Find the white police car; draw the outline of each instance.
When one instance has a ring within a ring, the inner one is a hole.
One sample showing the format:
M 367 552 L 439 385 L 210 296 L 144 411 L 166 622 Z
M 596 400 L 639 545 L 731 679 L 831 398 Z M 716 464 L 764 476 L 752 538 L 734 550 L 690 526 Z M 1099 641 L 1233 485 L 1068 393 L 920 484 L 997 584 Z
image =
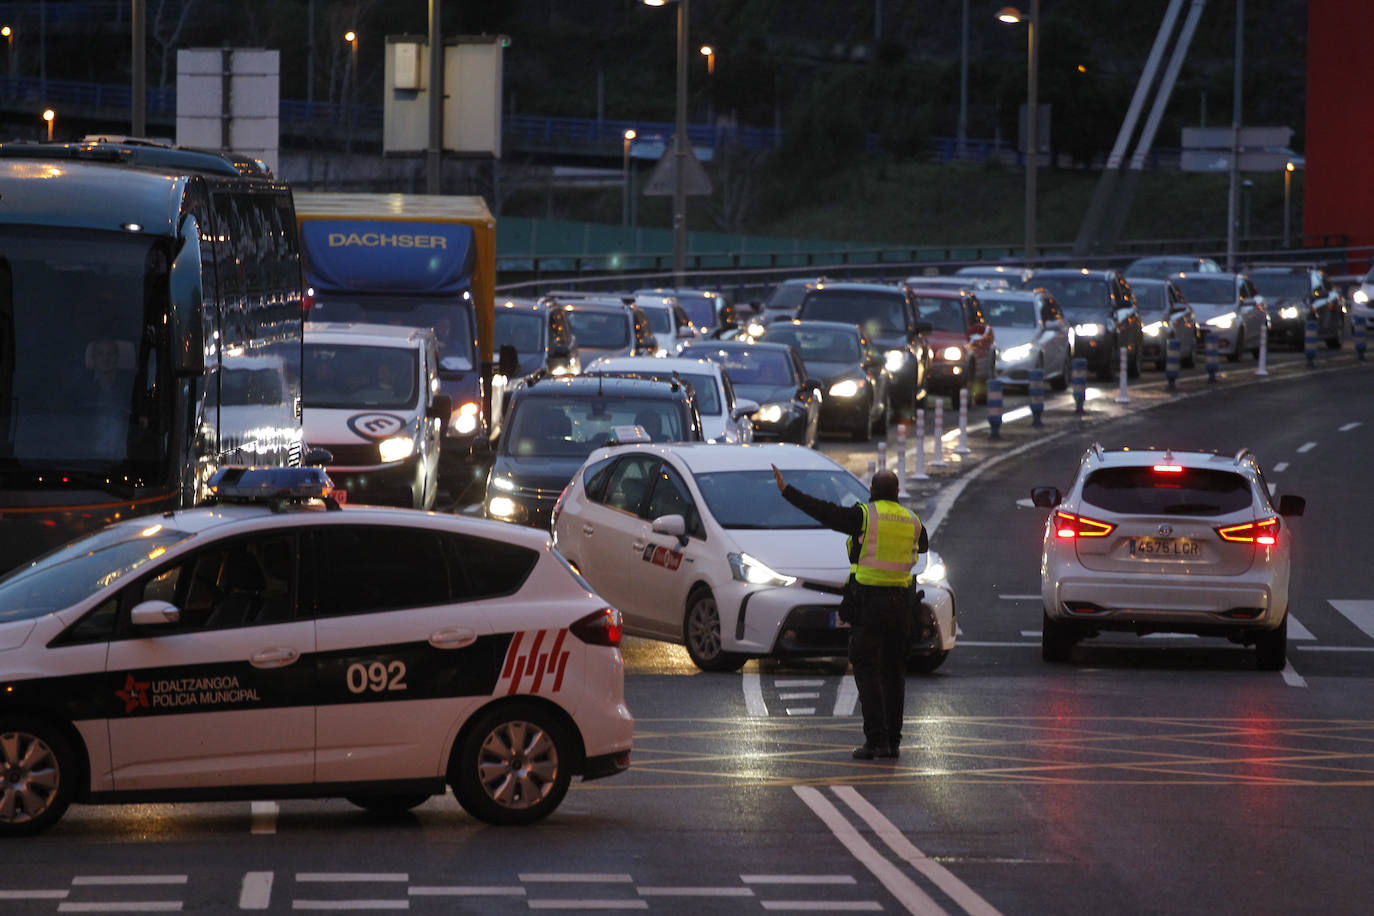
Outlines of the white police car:
M 576 576 L 542 533 L 479 520 L 396 509 L 291 507 L 286 498 L 328 493 L 322 470 L 222 470 L 212 481 L 222 499 L 259 494 L 277 505 L 222 505 L 129 519 L 69 544 L 0 579 L 0 836 L 28 835 L 52 826 L 71 802 L 103 803 L 343 796 L 368 810 L 403 811 L 450 787 L 465 810 L 491 823 L 529 823 L 547 815 L 560 803 L 575 773 L 592 780 L 628 768 L 634 722 L 624 702 L 620 616 Z
M 735 670 L 750 656 L 800 657 L 845 655 L 849 630 L 836 619 L 841 590 L 850 572 L 844 535 L 824 528 L 780 497 L 770 468 L 774 464 L 802 491 L 846 506 L 868 499 L 868 487 L 827 456 L 801 446 L 777 444 L 724 446 L 701 443 L 642 443 L 604 448 L 592 453 L 564 492 L 554 512 L 554 542 L 602 596 L 623 612 L 628 633 L 685 644 L 693 663 L 706 670 Z M 934 671 L 955 644 L 955 601 L 939 557 L 927 552 L 915 567 L 927 610 L 909 649 L 909 671 Z

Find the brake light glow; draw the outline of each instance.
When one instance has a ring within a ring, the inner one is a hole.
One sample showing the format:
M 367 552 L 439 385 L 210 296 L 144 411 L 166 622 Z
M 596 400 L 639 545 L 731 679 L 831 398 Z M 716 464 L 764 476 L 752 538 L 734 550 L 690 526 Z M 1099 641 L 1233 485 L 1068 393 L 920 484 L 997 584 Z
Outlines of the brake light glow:
M 1182 473 L 1183 469 L 1182 466 L 1171 464 L 1158 464 L 1153 466 L 1153 470 L 1158 473 Z
M 619 646 L 623 635 L 623 617 L 619 611 L 610 607 L 605 607 L 573 623 L 569 628 L 572 634 L 588 644 L 615 648 Z
M 1114 529 L 1115 525 L 1091 519 L 1071 513 L 1062 511 L 1055 511 L 1055 533 L 1058 538 L 1070 538 L 1079 537 L 1086 538 L 1107 536 Z
M 1271 517 L 1257 521 L 1216 528 L 1217 533 L 1223 540 L 1231 542 L 1250 543 L 1265 546 L 1271 546 L 1277 544 L 1277 537 L 1280 527 L 1279 517 Z

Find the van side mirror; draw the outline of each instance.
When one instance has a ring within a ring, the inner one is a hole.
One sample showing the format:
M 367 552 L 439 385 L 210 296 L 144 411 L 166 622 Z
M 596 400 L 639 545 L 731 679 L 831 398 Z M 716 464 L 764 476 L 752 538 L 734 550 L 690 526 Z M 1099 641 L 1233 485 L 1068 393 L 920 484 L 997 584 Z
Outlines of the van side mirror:
M 1062 500 L 1062 495 L 1057 487 L 1034 487 L 1031 492 L 1032 503 L 1036 506 L 1042 508 L 1052 508 L 1060 504 Z

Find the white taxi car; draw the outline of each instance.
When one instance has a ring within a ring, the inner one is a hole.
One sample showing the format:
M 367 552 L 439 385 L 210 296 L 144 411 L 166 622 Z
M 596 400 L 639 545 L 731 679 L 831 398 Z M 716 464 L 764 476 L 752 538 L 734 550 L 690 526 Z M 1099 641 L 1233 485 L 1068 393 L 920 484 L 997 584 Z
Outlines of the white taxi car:
M 693 662 L 704 670 L 736 670 L 749 658 L 845 655 L 848 629 L 836 618 L 842 587 L 850 572 L 844 536 L 823 527 L 781 498 L 770 470 L 775 463 L 790 483 L 815 496 L 845 505 L 868 500 L 868 487 L 827 456 L 805 447 L 785 445 L 638 444 L 607 447 L 592 453 L 562 495 L 552 517 L 555 544 L 607 601 L 624 612 L 627 633 L 684 644 Z M 937 555 L 926 553 L 916 567 L 926 607 L 909 652 L 909 671 L 932 671 L 942 663 L 955 642 L 954 597 Z
M 284 507 L 285 498 L 327 494 L 328 480 L 319 469 L 223 470 L 211 480 L 222 498 L 261 495 L 279 504 L 226 504 L 122 521 L 50 553 L 0 579 L 0 837 L 33 834 L 54 825 L 69 804 L 342 796 L 367 810 L 404 811 L 449 787 L 471 815 L 492 823 L 531 823 L 555 810 L 576 773 L 586 780 L 614 775 L 628 768 L 634 722 L 624 702 L 620 619 L 570 568 L 543 533 L 467 518 L 387 508 Z
M 1303 514 L 1304 499 L 1286 494 L 1274 506 L 1257 458 L 1244 448 L 1234 456 L 1198 451 L 1106 450 L 1096 443 L 1083 455 L 1075 481 L 1064 495 L 1055 487 L 1034 487 L 1031 500 L 1038 506 L 1052 509 L 1045 526 L 1042 559 L 1042 657 L 1049 662 L 1066 662 L 1077 640 L 1104 631 L 1188 633 L 1223 637 L 1254 647 L 1259 668 L 1278 671 L 1285 665 L 1292 536 L 1280 519 Z
M 704 439 L 709 442 L 744 443 L 753 441 L 754 426 L 750 417 L 761 407 L 757 402 L 736 396 L 729 378 L 719 363 L 705 359 L 674 357 L 601 357 L 584 369 L 586 375 L 609 375 L 666 381 L 679 380 L 689 385 L 696 399 Z

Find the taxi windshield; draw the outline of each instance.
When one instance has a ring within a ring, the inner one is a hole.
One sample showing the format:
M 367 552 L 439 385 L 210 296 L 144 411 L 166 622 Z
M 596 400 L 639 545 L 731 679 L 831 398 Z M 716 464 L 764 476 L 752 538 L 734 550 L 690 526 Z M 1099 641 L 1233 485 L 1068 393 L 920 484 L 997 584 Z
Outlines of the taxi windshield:
M 0 580 L 0 623 L 37 618 L 73 605 L 108 586 L 124 581 L 131 572 L 164 554 L 169 548 L 191 536 L 188 532 L 167 528 L 151 520 L 147 526 L 125 525 L 105 529 L 71 542 L 9 573 Z
M 818 529 L 824 526 L 787 502 L 777 490 L 771 469 L 715 472 L 695 474 L 698 487 L 711 513 L 722 527 L 729 529 Z M 855 477 L 842 469 L 784 470 L 788 483 L 813 496 L 845 506 L 851 506 L 868 499 L 868 489 Z

